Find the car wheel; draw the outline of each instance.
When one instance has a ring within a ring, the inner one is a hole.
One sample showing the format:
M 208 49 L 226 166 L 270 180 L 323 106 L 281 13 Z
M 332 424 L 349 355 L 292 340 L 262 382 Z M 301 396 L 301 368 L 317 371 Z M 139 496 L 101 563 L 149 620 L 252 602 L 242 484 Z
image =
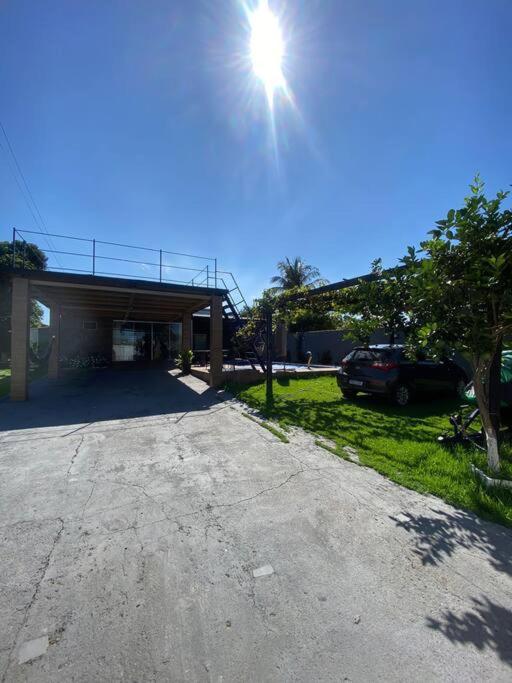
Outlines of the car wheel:
M 357 391 L 348 389 L 342 389 L 342 394 L 345 399 L 351 400 L 355 399 L 357 395 Z
M 394 403 L 402 407 L 403 407 L 409 404 L 411 399 L 411 391 L 409 387 L 405 384 L 399 384 L 394 388 L 392 396 Z
M 467 384 L 466 383 L 463 379 L 459 379 L 455 384 L 454 387 L 454 391 L 457 397 L 461 399 L 465 399 L 465 393 Z

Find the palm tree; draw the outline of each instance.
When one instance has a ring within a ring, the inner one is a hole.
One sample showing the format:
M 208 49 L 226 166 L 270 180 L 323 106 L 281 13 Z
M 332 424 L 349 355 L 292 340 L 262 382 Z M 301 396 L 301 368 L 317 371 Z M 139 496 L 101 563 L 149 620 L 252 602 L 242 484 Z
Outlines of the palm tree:
M 275 285 L 274 290 L 284 290 L 299 287 L 308 287 L 310 288 L 327 284 L 327 280 L 323 279 L 318 268 L 304 263 L 300 257 L 296 257 L 292 262 L 288 257 L 283 261 L 278 261 L 277 268 L 280 274 L 271 278 L 271 283 Z

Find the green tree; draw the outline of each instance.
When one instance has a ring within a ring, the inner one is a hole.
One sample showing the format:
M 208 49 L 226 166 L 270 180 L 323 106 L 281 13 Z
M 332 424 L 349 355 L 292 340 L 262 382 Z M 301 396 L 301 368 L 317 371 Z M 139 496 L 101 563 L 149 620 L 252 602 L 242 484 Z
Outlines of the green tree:
M 411 305 L 410 298 L 410 287 L 408 271 L 402 266 L 394 268 L 383 270 L 381 259 L 376 259 L 372 264 L 371 272 L 375 279 L 360 280 L 356 286 L 341 291 L 337 304 L 340 313 L 339 324 L 345 333 L 352 339 L 368 344 L 372 335 L 379 330 L 383 330 L 389 337 L 389 343 L 394 344 L 398 334 L 406 335 L 410 324 L 410 319 L 408 312 Z
M 488 465 L 491 471 L 499 472 L 500 464 L 496 415 L 499 404 L 499 369 L 504 336 L 512 333 L 512 211 L 502 207 L 509 193 L 500 190 L 493 199 L 487 199 L 484 193 L 484 184 L 478 175 L 470 187 L 471 191 L 462 208 L 449 211 L 446 218 L 437 222 L 437 227 L 429 233 L 430 238 L 421 244 L 421 259 L 412 248 L 403 260 L 412 290 L 409 312 L 410 341 L 438 351 L 450 347 L 464 355 L 472 365 L 476 397 L 486 438 Z
M 15 247 L 15 268 L 38 269 L 44 270 L 47 266 L 47 257 L 37 245 L 20 240 L 16 240 Z M 10 292 L 6 280 L 1 280 L 0 285 L 0 348 L 4 350 L 8 349 L 10 343 L 8 330 L 10 326 L 11 306 Z M 11 268 L 13 264 L 13 243 L 8 241 L 1 241 L 0 246 L 0 268 Z M 30 323 L 32 327 L 38 327 L 42 325 L 43 309 L 38 302 L 32 300 Z
M 15 255 L 14 264 L 16 268 L 23 268 L 31 270 L 36 269 L 44 270 L 47 266 L 47 257 L 43 251 L 36 245 L 32 243 L 28 243 L 22 240 L 16 240 L 15 245 Z M 0 266 L 9 267 L 13 267 L 13 245 L 12 241 L 0 241 Z
M 297 310 L 289 324 L 288 328 L 291 333 L 296 332 L 303 333 L 308 331 L 329 330 L 335 329 L 338 322 L 336 317 L 330 313 L 318 312 L 306 308 Z
M 321 277 L 319 270 L 315 267 L 307 264 L 298 256 L 292 262 L 288 257 L 283 261 L 279 261 L 277 267 L 279 274 L 271 278 L 271 283 L 276 286 L 273 288 L 275 291 L 306 287 L 308 288 L 325 285 L 328 281 Z

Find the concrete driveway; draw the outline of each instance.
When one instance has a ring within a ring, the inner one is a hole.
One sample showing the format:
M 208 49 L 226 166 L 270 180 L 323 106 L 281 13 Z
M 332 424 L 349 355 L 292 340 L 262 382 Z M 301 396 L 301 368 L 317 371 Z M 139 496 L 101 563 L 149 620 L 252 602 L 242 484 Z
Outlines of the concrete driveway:
M 0 669 L 4 681 L 404 681 L 419 680 L 510 681 L 512 677 L 512 533 L 434 499 L 397 487 L 374 472 L 336 458 L 298 431 L 287 445 L 242 415 L 238 407 L 191 377 L 183 382 L 159 369 L 148 371 L 103 371 L 49 387 L 39 381 L 28 404 L 0 403 L 0 497 L 2 552 L 0 558 Z

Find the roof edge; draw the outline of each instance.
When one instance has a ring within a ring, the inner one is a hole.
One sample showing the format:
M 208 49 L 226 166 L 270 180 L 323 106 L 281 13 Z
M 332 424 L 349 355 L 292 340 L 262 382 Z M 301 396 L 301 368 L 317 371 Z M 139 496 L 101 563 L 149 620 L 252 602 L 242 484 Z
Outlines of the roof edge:
M 48 270 L 22 269 L 5 266 L 0 266 L 0 275 L 11 279 L 15 277 L 66 284 L 66 283 L 126 288 L 140 289 L 167 292 L 181 293 L 211 296 L 216 295 L 223 296 L 229 291 L 223 288 L 199 286 L 123 277 L 96 275 L 79 273 L 61 272 Z

